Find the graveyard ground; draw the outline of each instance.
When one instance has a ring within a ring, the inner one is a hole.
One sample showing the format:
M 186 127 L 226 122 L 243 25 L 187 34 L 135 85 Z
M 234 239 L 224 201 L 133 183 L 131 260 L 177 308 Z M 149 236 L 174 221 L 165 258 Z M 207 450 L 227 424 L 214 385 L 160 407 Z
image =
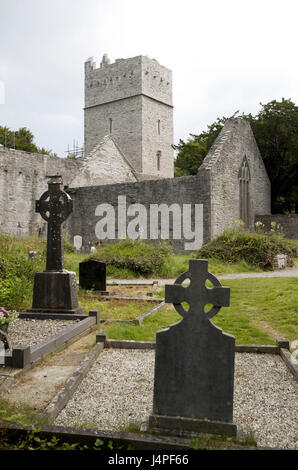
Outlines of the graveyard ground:
M 160 274 L 152 277 L 159 281 L 159 285 L 154 287 L 147 279 L 147 285 L 140 285 L 141 278 L 133 285 L 110 285 L 123 275 L 128 278 L 134 274 L 123 270 L 108 270 L 110 300 L 102 298 L 91 292 L 78 289 L 79 303 L 87 314 L 89 310 L 100 310 L 101 318 L 109 320 L 94 327 L 93 332 L 87 334 L 71 344 L 66 344 L 66 348 L 44 357 L 38 365 L 15 378 L 10 371 L 0 374 L 0 421 L 41 424 L 48 422 L 42 413 L 72 375 L 81 365 L 95 344 L 95 332 L 108 333 L 108 338 L 145 341 L 154 341 L 156 332 L 182 319 L 171 305 L 164 305 L 150 315 L 139 325 L 132 321 L 157 306 L 164 299 L 164 283 L 170 283 L 182 272 L 187 270 L 190 256 L 182 255 L 171 255 L 162 280 Z M 235 335 L 237 344 L 275 344 L 276 338 L 287 337 L 293 345 L 298 336 L 298 278 L 296 274 L 292 277 L 285 277 L 286 271 L 270 273 L 275 277 L 267 277 L 268 273 L 242 262 L 232 264 L 209 260 L 209 271 L 216 275 L 220 275 L 222 284 L 231 288 L 231 304 L 229 308 L 222 308 L 220 313 L 211 320 L 226 332 Z M 44 269 L 45 242 L 41 240 L 31 238 L 19 240 L 6 236 L 5 245 L 5 268 L 9 275 L 1 278 L 0 305 L 23 312 L 31 306 L 34 273 Z M 85 255 L 72 252 L 66 245 L 65 268 L 78 272 L 78 263 L 84 259 Z M 197 448 L 226 448 L 228 444 L 214 440 L 197 442 Z M 139 301 L 112 299 L 112 297 L 126 297 L 143 299 Z M 36 251 L 35 259 L 28 261 L 28 253 L 31 249 Z M 294 259 L 296 265 L 287 272 L 296 273 L 298 259 Z M 230 278 L 244 275 L 245 272 L 248 278 Z M 252 440 L 247 435 L 247 443 L 254 444 Z M 255 271 L 259 277 L 251 277 Z M 291 242 L 298 246 L 298 241 Z

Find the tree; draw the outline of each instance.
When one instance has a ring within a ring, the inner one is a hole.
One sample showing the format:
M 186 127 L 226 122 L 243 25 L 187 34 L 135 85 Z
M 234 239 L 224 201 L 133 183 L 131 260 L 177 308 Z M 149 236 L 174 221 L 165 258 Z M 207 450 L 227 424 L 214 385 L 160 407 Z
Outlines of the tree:
M 19 150 L 23 150 L 29 152 L 44 154 L 48 154 L 53 156 L 57 156 L 51 150 L 47 150 L 44 148 L 39 148 L 34 142 L 34 137 L 31 131 L 25 127 L 20 128 L 16 131 L 12 131 L 7 127 L 0 126 L 0 142 L 4 147 L 13 148 Z
M 261 110 L 256 116 L 242 114 L 242 119 L 247 119 L 250 123 L 263 159 L 271 184 L 271 193 L 272 213 L 293 213 L 298 212 L 298 107 L 289 99 L 285 101 L 284 97 L 280 102 L 274 100 L 264 105 L 260 102 Z M 208 126 L 208 130 L 198 135 L 191 134 L 187 142 L 180 140 L 178 145 L 174 146 L 178 153 L 175 162 L 175 176 L 196 174 L 199 167 L 228 118 L 219 118 L 212 124 Z
M 213 143 L 220 132 L 224 124 L 228 118 L 222 117 L 224 118 L 218 118 L 216 122 L 208 126 L 208 130 L 198 135 L 190 134 L 191 137 L 185 143 L 181 138 L 178 145 L 173 145 L 173 148 L 178 151 L 175 161 L 175 176 L 194 175 L 197 173 L 198 169 Z
M 275 100 L 263 105 L 261 110 L 255 118 L 250 115 L 244 116 L 250 122 L 268 174 L 271 182 L 272 213 L 293 213 L 298 212 L 298 107 L 289 99 L 287 100 L 283 99 L 279 102 Z

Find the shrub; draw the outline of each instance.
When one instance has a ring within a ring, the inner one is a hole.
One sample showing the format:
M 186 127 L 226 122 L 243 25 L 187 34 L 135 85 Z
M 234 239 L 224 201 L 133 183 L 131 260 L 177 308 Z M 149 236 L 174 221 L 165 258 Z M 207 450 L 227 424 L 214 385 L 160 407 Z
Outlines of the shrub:
M 233 263 L 243 260 L 252 265 L 257 266 L 263 269 L 273 269 L 275 256 L 280 253 L 288 255 L 291 265 L 292 263 L 292 250 L 287 241 L 274 232 L 260 232 L 252 233 L 240 230 L 228 230 L 201 248 L 196 254 L 196 258 L 212 258 L 220 260 L 224 262 Z
M 45 270 L 45 258 L 46 246 L 45 241 L 34 237 L 30 237 L 19 239 L 6 235 L 0 235 L 0 305 L 7 309 L 18 310 L 27 305 L 28 299 L 31 299 L 32 295 L 34 276 L 36 272 Z M 29 261 L 28 252 L 32 250 L 36 251 L 36 256 Z
M 159 241 L 156 243 L 149 244 L 139 240 L 125 239 L 105 247 L 101 247 L 94 253 L 87 258 L 90 259 L 96 259 L 116 268 L 128 270 L 140 275 L 148 275 L 159 272 L 163 267 L 166 261 L 172 252 L 172 248 L 170 244 L 164 241 Z

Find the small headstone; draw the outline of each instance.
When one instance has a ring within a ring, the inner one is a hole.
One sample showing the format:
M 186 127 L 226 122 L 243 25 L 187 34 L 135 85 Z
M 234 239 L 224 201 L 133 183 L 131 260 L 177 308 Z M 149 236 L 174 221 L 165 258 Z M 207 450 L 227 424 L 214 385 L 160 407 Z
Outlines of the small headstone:
M 189 260 L 189 271 L 180 275 L 173 285 L 167 285 L 165 292 L 165 301 L 173 304 L 178 313 L 183 317 L 181 321 L 167 329 L 158 332 L 156 336 L 156 348 L 153 415 L 149 419 L 151 427 L 179 435 L 204 432 L 225 434 L 234 436 L 238 428 L 232 423 L 233 417 L 234 358 L 235 340 L 233 336 L 224 333 L 209 320 L 217 314 L 221 307 L 229 305 L 230 289 L 222 286 L 215 276 L 208 272 L 208 260 Z M 190 284 L 186 287 L 181 285 L 186 279 L 190 279 Z M 206 286 L 207 279 L 213 284 L 212 289 Z M 189 309 L 185 310 L 184 301 L 189 305 Z M 212 308 L 208 310 L 207 304 L 212 304 Z
M 94 290 L 103 295 L 108 295 L 108 292 L 106 290 L 106 263 L 91 259 L 79 263 L 79 284 L 82 289 L 89 290 Z
M 30 260 L 34 259 L 36 255 L 36 251 L 32 250 L 28 252 L 28 256 L 29 260 Z
M 277 254 L 275 258 L 277 268 L 280 269 L 285 269 L 287 266 L 287 255 L 285 254 Z
M 81 250 L 82 246 L 82 236 L 78 235 L 76 235 L 75 237 L 74 235 L 73 243 L 75 247 L 78 252 Z

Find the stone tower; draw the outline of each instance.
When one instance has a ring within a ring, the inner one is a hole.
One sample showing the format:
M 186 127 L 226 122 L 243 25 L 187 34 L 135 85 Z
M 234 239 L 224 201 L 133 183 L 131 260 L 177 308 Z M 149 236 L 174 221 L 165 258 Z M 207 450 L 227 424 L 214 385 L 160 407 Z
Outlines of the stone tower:
M 85 62 L 85 116 L 84 120 L 85 132 L 85 155 L 88 155 L 104 136 L 111 135 L 114 141 L 131 164 L 136 172 L 145 177 L 173 177 L 173 119 L 172 92 L 172 74 L 170 70 L 161 65 L 157 61 L 146 56 L 141 56 L 125 59 L 118 59 L 112 64 L 105 53 L 98 69 L 92 57 Z

